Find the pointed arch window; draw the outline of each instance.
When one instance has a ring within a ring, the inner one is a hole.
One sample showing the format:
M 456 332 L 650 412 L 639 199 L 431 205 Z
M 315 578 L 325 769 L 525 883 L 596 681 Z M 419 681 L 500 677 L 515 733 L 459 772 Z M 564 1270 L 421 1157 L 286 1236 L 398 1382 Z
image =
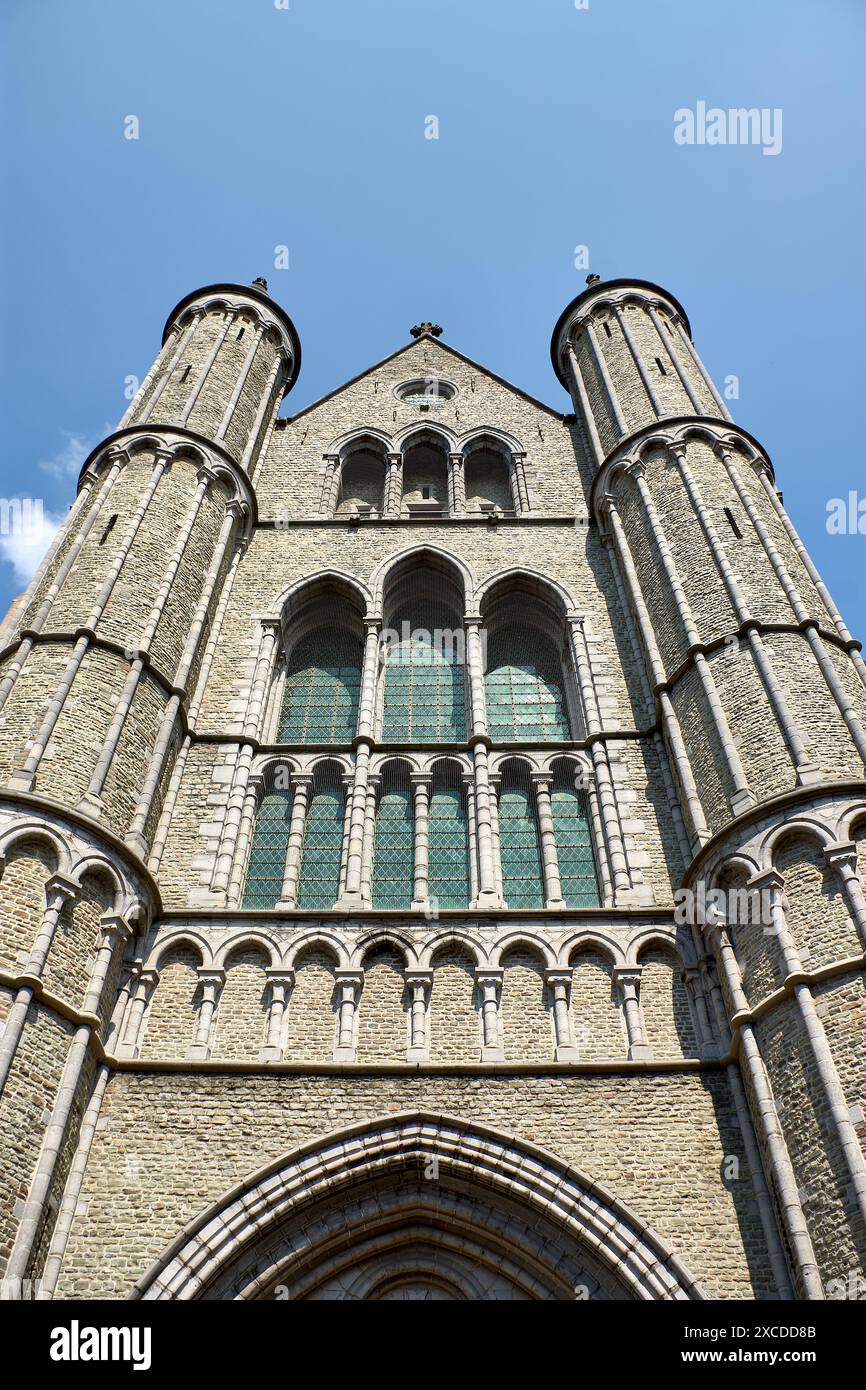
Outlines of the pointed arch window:
M 290 655 L 277 737 L 279 742 L 301 744 L 331 744 L 350 743 L 356 731 L 361 675 L 361 640 L 345 629 L 323 627 L 310 632 L 298 641 Z
M 434 768 L 429 818 L 429 897 L 437 901 L 439 908 L 465 908 L 469 901 L 469 855 L 468 826 L 465 796 L 461 784 L 461 769 L 450 764 L 443 768 Z
M 509 908 L 530 908 L 543 907 L 545 899 L 540 842 L 534 794 L 530 783 L 529 770 L 522 764 L 505 764 L 502 774 L 502 786 L 499 803 L 500 847 L 504 898 Z
M 587 791 L 575 786 L 575 767 L 564 762 L 556 765 L 551 795 L 554 830 L 563 897 L 569 908 L 596 907 L 600 905 L 598 882 L 590 828 L 588 798 Z
M 407 770 L 401 767 L 385 769 L 375 822 L 372 895 L 374 907 L 389 909 L 405 909 L 411 906 L 414 882 L 414 818 L 412 797 Z
M 424 743 L 461 742 L 466 738 L 465 688 L 465 649 L 461 608 L 455 603 L 431 597 L 448 585 L 441 574 L 421 569 L 398 583 L 388 620 L 388 640 L 385 650 L 382 738 L 389 742 Z
M 569 740 L 573 737 L 566 698 L 561 660 L 555 644 L 546 634 L 523 623 L 503 623 L 496 627 L 488 639 L 486 684 L 488 727 L 492 738 L 506 741 Z
M 302 908 L 327 910 L 333 908 L 338 895 L 345 814 L 345 798 L 342 783 L 342 768 L 329 766 L 316 775 L 312 798 L 306 817 L 297 907 Z
M 290 789 L 278 789 L 274 787 L 273 777 L 269 777 L 256 819 L 242 903 L 243 908 L 255 910 L 273 909 L 281 897 L 289 837 L 292 803 L 292 795 Z

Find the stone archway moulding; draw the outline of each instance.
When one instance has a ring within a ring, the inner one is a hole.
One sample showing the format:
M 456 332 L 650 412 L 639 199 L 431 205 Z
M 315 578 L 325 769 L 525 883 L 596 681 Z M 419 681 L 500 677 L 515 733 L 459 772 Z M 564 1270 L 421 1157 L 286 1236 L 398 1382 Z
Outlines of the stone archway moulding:
M 189 1224 L 128 1294 L 132 1300 L 193 1300 L 202 1295 L 229 1267 L 253 1258 L 256 1243 L 281 1224 L 353 1182 L 373 1182 L 414 1161 L 438 1160 L 439 1169 L 491 1197 L 491 1191 L 556 1224 L 570 1240 L 600 1262 L 629 1297 L 644 1300 L 703 1300 L 707 1295 L 666 1242 L 599 1183 L 547 1151 L 490 1128 L 440 1114 L 412 1111 L 368 1120 L 307 1143 L 253 1174 Z

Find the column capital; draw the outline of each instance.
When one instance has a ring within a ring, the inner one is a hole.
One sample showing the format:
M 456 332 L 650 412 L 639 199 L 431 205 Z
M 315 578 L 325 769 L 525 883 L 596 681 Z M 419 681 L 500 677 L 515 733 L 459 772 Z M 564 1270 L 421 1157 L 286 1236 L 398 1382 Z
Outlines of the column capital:
M 417 771 L 410 773 L 410 785 L 417 790 L 424 788 L 429 789 L 432 785 L 433 776 L 431 771 Z
M 498 988 L 502 985 L 505 970 L 501 967 L 491 967 L 484 966 L 475 968 L 475 979 L 476 983 L 482 986 L 487 985 L 492 985 Z
M 334 972 L 336 981 L 343 985 L 359 988 L 363 985 L 364 975 L 363 970 L 355 968 L 345 968 L 337 967 Z
M 419 968 L 409 968 L 404 973 L 404 977 L 407 984 L 421 986 L 426 989 L 431 987 L 433 983 L 433 970 L 431 967 L 425 968 L 417 967 Z
M 219 986 L 224 984 L 226 977 L 226 972 L 223 968 L 215 967 L 198 967 L 196 972 L 199 982 L 204 985 Z
M 858 853 L 856 842 L 849 841 L 847 842 L 840 842 L 826 846 L 824 850 L 824 859 L 828 867 L 835 868 L 847 865 L 856 870 Z
M 290 989 L 294 986 L 295 980 L 295 970 L 283 967 L 268 967 L 265 972 L 267 982 L 273 987 L 282 987 Z
M 64 899 L 64 903 L 77 900 L 81 892 L 81 886 L 72 879 L 56 872 L 50 876 L 45 885 L 46 900 L 50 901 L 52 897 L 58 894 Z
M 553 780 L 553 772 L 546 771 L 534 771 L 530 772 L 530 782 L 536 789 L 547 790 L 551 788 Z
M 772 868 L 763 872 L 754 875 L 747 880 L 746 887 L 753 891 L 781 891 L 784 887 L 784 879 L 777 869 Z
M 123 916 L 116 914 L 107 914 L 100 918 L 100 931 L 105 942 L 114 938 L 123 941 L 132 937 L 133 929 Z
M 544 980 L 547 985 L 554 986 L 558 984 L 563 984 L 570 988 L 573 982 L 573 971 L 572 967 L 550 967 L 544 970 Z
M 614 966 L 612 973 L 612 978 L 614 983 L 625 985 L 630 985 L 636 988 L 640 982 L 642 971 L 642 966 L 636 964 L 625 966 Z

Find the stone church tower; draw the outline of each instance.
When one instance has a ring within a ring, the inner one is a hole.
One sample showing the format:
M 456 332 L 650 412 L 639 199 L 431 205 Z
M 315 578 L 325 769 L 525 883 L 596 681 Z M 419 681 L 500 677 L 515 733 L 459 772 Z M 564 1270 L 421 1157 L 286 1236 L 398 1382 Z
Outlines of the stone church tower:
M 461 355 L 424 322 L 408 345 L 292 418 L 277 413 L 301 366 L 298 334 L 264 284 L 211 286 L 187 296 L 169 316 L 162 349 L 117 430 L 87 458 L 75 506 L 4 632 L 0 659 L 0 1273 L 10 1296 L 175 1299 L 823 1299 L 858 1287 L 866 1254 L 864 903 L 866 667 L 784 509 L 764 448 L 733 421 L 697 355 L 684 309 L 655 284 L 593 278 L 553 330 L 552 365 L 574 408 L 560 414 Z

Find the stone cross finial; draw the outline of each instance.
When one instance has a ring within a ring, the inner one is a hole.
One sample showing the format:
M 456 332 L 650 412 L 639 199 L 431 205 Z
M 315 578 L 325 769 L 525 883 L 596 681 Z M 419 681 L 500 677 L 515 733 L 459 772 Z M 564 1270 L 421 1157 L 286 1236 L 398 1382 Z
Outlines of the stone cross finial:
M 252 286 L 260 290 L 264 293 L 268 293 L 268 287 L 266 279 L 263 277 L 256 277 L 251 283 Z
M 600 282 L 601 276 L 595 273 L 591 273 L 586 277 L 586 281 L 585 283 L 589 286 L 593 285 L 596 283 Z
M 425 334 L 429 334 L 435 337 L 439 337 L 443 330 L 438 324 L 434 324 L 428 321 L 424 321 L 420 325 L 416 325 L 410 329 L 411 336 L 417 338 Z

